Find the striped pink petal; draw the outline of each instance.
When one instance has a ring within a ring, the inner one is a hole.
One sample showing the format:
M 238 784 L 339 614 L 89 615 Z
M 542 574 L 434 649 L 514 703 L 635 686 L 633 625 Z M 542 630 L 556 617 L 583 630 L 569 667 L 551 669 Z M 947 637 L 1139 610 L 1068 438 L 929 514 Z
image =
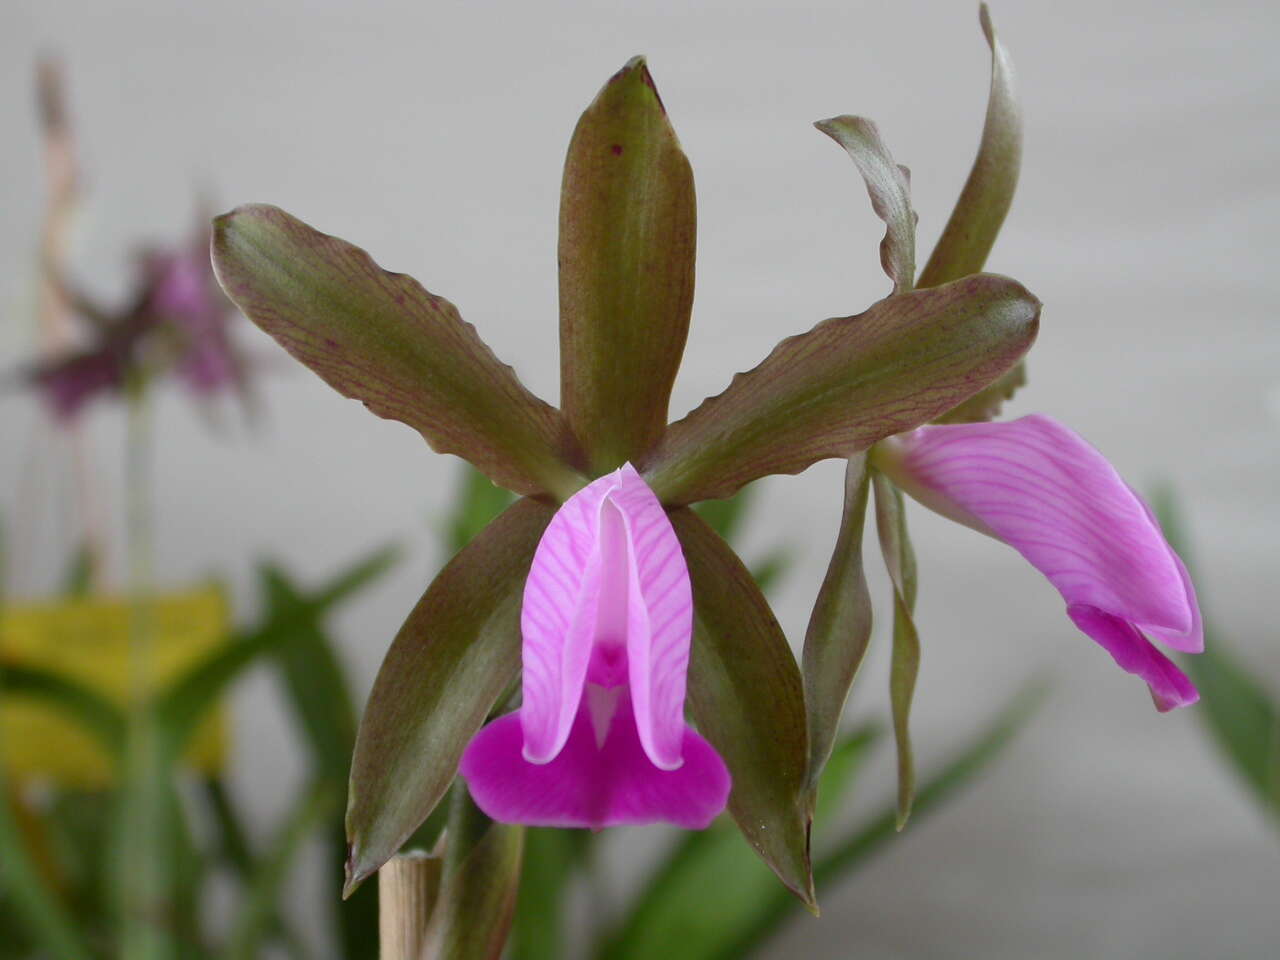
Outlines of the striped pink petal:
M 942 514 L 1010 544 L 1049 579 L 1066 600 L 1074 622 L 1113 654 L 1122 667 L 1147 679 L 1158 702 L 1174 706 L 1189 702 L 1190 682 L 1154 650 L 1133 655 L 1132 644 L 1150 634 L 1175 649 L 1196 653 L 1204 647 L 1199 610 L 1185 567 L 1167 542 L 1149 509 L 1096 449 L 1068 428 L 1045 416 L 1034 415 L 1010 422 L 926 426 L 886 442 L 877 451 L 877 464 L 914 498 Z
M 524 680 L 521 716 L 526 760 L 547 764 L 566 745 L 587 680 L 603 689 L 628 684 L 641 745 L 654 765 L 669 771 L 680 766 L 684 733 L 683 707 L 692 623 L 692 600 L 687 568 L 675 534 L 659 500 L 629 464 L 593 482 L 568 500 L 554 517 L 536 551 L 524 595 L 522 616 Z

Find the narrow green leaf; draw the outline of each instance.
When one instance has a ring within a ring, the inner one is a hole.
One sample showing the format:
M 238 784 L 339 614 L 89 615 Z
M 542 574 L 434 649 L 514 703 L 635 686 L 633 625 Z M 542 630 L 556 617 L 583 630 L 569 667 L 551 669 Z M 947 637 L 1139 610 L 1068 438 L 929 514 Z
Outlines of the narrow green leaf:
M 635 58 L 610 79 L 580 119 L 569 147 L 562 187 L 559 242 L 562 406 L 572 428 L 585 447 L 595 475 L 645 454 L 665 429 L 671 390 L 686 342 L 693 298 L 696 222 L 693 177 L 643 58 Z
M 46 882 L 24 843 L 11 803 L 10 788 L 0 763 L 0 882 L 7 908 L 19 916 L 29 935 L 48 956 L 66 960 L 92 960 L 93 955 L 81 935 L 74 918 Z
M 314 609 L 280 569 L 272 565 L 264 565 L 259 574 L 266 594 L 271 619 L 296 624 L 291 636 L 275 650 L 274 655 L 301 738 L 310 750 L 313 773 L 339 786 L 346 783 L 356 731 L 355 707 L 334 648 L 322 629 Z
M 1280 825 L 1280 706 L 1263 684 L 1258 681 L 1258 673 L 1250 669 L 1229 650 L 1205 619 L 1205 650 L 1199 654 L 1182 657 L 1180 661 L 1200 692 L 1199 713 L 1234 770 L 1269 815 Z M 1173 495 L 1169 490 L 1161 490 L 1151 499 L 1166 538 L 1183 559 L 1195 580 L 1192 554 Z
M 751 565 L 750 572 L 761 592 L 767 596 L 785 576 L 790 570 L 794 559 L 791 550 L 787 548 L 779 548 L 771 551 Z
M 1206 628 L 1206 648 L 1202 654 L 1182 658 L 1181 662 L 1199 690 L 1201 713 L 1222 752 L 1268 814 L 1280 824 L 1280 707 L 1250 669 L 1225 647 L 1220 637 L 1214 636 Z
M 707 500 L 697 503 L 693 508 L 694 512 L 710 526 L 726 542 L 733 545 L 754 502 L 757 492 L 756 488 L 746 486 L 730 498 L 715 500 Z
M 809 621 L 802 656 L 802 665 L 809 734 L 808 787 L 814 792 L 835 742 L 848 694 L 868 647 L 872 626 L 872 608 L 863 565 L 862 542 L 870 480 L 866 455 L 859 454 L 849 459 L 846 471 L 844 509 L 835 548 Z
M 261 955 L 263 943 L 278 926 L 278 919 L 285 886 L 304 843 L 336 808 L 337 796 L 326 781 L 318 781 L 304 791 L 280 828 L 271 849 L 257 866 L 248 883 L 243 900 L 231 925 L 227 945 L 223 953 L 226 960 L 254 960 Z
M 440 960 L 496 960 L 502 955 L 515 911 L 521 868 L 524 829 L 520 827 L 491 821 L 475 805 L 461 783 L 454 796 L 445 837 L 444 863 L 440 891 L 424 941 L 422 956 Z
M 986 117 L 977 156 L 954 210 L 919 279 L 919 287 L 936 286 L 982 270 L 1010 208 L 1019 176 L 1022 148 L 1022 123 L 1012 62 L 995 33 L 986 3 L 980 5 L 980 22 L 992 54 L 991 82 Z M 936 422 L 957 423 L 991 420 L 1000 413 L 1001 407 L 1026 381 L 1025 364 L 1020 362 L 999 379 L 941 417 Z
M 243 821 L 227 789 L 226 783 L 219 776 L 201 780 L 201 792 L 216 834 L 213 839 L 217 857 L 242 881 L 247 879 L 254 870 L 254 858 Z
M 902 830 L 911 813 L 915 787 L 914 763 L 909 730 L 909 717 L 920 661 L 920 641 L 913 619 L 916 591 L 916 562 L 907 531 L 903 495 L 882 473 L 874 472 L 877 529 L 882 552 L 894 589 L 894 616 L 890 679 L 891 710 L 898 757 L 898 799 L 897 828 Z
M 670 516 L 684 551 L 692 582 L 695 618 L 688 682 L 688 706 L 700 731 L 722 755 L 734 780 L 728 806 L 744 837 L 790 890 L 809 906 L 815 905 L 808 848 L 809 813 L 804 796 L 808 751 L 803 688 L 799 670 L 779 624 L 746 568 L 723 540 L 690 510 L 675 510 Z
M 880 245 L 880 255 L 882 266 L 894 285 L 894 293 L 904 293 L 913 289 L 915 278 L 915 230 L 918 217 L 911 205 L 909 171 L 895 162 L 873 122 L 864 118 L 846 115 L 815 123 L 816 128 L 829 136 L 844 148 L 854 162 L 863 178 L 875 213 L 886 223 L 886 233 Z
M 291 642 L 307 639 L 308 624 L 313 628 L 319 617 L 386 570 L 398 554 L 396 548 L 383 548 L 371 554 L 334 578 L 308 598 L 305 604 L 290 606 L 278 615 L 269 615 L 261 626 L 214 649 L 159 693 L 155 706 L 156 718 L 165 749 L 173 756 L 179 755 L 200 721 L 234 681 L 262 658 L 276 653 Z
M 123 757 L 126 721 L 125 715 L 119 707 L 93 689 L 69 677 L 38 668 L 8 663 L 0 671 L 0 688 L 7 694 L 22 698 L 38 700 L 58 710 L 97 740 L 117 762 Z
M 509 491 L 495 485 L 483 474 L 464 462 L 461 474 L 461 482 L 450 516 L 446 539 L 450 556 L 456 553 L 478 536 L 489 523 L 511 505 L 513 498 Z
M 517 502 L 456 556 L 433 581 L 397 635 L 382 664 L 361 721 L 352 768 L 347 816 L 348 856 L 346 893 L 350 892 L 393 854 L 433 809 L 454 778 L 460 755 L 504 690 L 517 678 L 520 662 L 520 600 L 534 550 L 554 511 L 552 506 L 526 498 Z
M 570 494 L 582 484 L 568 462 L 573 456 L 570 433 L 560 413 L 522 387 L 511 368 L 501 363 L 451 303 L 430 293 L 407 275 L 385 272 L 363 250 L 315 230 L 281 210 L 267 205 L 248 205 L 215 219 L 212 255 L 219 282 L 241 311 L 341 394 L 362 401 L 375 415 L 399 420 L 418 430 L 437 452 L 457 454 L 475 465 L 495 481 L 520 493 Z
M 891 296 L 858 316 L 825 320 L 807 333 L 783 340 L 756 369 L 736 376 L 725 392 L 709 399 L 670 428 L 644 470 L 649 484 L 668 505 L 727 497 L 752 480 L 773 473 L 798 473 L 820 459 L 852 456 L 878 440 L 926 422 L 985 387 L 1013 366 L 1035 339 L 1040 303 L 1016 281 L 992 275 L 975 275 L 938 288 Z
M 1044 698 L 1046 690 L 1043 684 L 1033 684 L 1016 695 L 991 723 L 969 741 L 938 771 L 925 780 L 916 798 L 914 814 L 918 820 L 942 808 L 943 804 L 990 766 L 1026 725 Z M 885 812 L 843 838 L 828 852 L 819 857 L 814 873 L 825 889 L 861 867 L 897 835 L 898 814 L 895 802 L 890 801 Z M 724 958 L 743 957 L 759 951 L 795 912 L 791 900 L 775 892 L 771 902 L 755 914 L 751 925 Z
M 991 82 L 985 122 L 977 155 L 962 192 L 942 234 L 919 278 L 918 287 L 933 287 L 979 272 L 984 266 L 1011 205 L 1019 175 L 1022 150 L 1022 120 L 1016 93 L 1014 67 L 1005 49 L 996 36 L 987 7 L 984 2 L 980 7 L 980 22 L 992 55 Z
M 586 831 L 549 828 L 527 828 L 524 834 L 525 853 L 510 947 L 511 960 L 559 960 L 567 954 L 566 910 L 569 885 L 581 864 L 592 834 Z
M 757 913 L 780 897 L 789 913 L 795 910 L 797 902 L 778 886 L 775 878 L 752 854 L 732 827 L 721 821 L 708 830 L 684 834 L 669 855 L 650 878 L 624 918 L 596 948 L 596 960 L 644 960 L 655 957 L 717 958 L 742 956 L 731 949 L 742 942 L 745 930 L 755 928 Z M 820 828 L 846 795 L 854 775 L 877 736 L 876 731 L 865 727 L 846 737 L 835 749 L 823 777 L 817 824 Z
M 402 557 L 402 549 L 394 544 L 377 548 L 334 577 L 307 599 L 314 607 L 314 614 L 321 616 L 386 573 Z

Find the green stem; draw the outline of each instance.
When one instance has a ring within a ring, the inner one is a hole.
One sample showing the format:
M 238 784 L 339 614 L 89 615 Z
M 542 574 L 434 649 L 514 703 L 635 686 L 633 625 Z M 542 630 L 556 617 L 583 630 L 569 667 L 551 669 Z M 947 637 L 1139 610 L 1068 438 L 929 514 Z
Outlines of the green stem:
M 129 709 L 124 776 L 120 797 L 118 848 L 116 855 L 121 960 L 166 960 L 174 955 L 166 902 L 170 887 L 166 856 L 171 808 L 166 802 L 165 772 L 160 761 L 160 744 L 155 722 L 151 691 L 155 644 L 151 410 L 146 385 L 136 381 L 129 391 L 125 470 L 127 530 L 131 608 L 129 654 Z

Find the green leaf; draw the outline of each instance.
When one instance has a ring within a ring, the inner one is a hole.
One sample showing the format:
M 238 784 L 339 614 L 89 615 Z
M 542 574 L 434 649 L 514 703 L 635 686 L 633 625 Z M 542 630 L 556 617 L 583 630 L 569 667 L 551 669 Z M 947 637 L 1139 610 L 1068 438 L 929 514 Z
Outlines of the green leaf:
M 1280 823 L 1280 707 L 1264 685 L 1257 681 L 1258 674 L 1240 661 L 1211 629 L 1206 618 L 1204 652 L 1179 659 L 1200 692 L 1199 711 L 1222 752 L 1265 811 Z M 1195 579 L 1191 553 L 1174 497 L 1169 490 L 1161 490 L 1151 499 L 1166 538 L 1183 559 Z
M 980 22 L 992 54 L 991 82 L 986 117 L 977 156 L 954 210 L 919 279 L 919 287 L 936 286 L 982 270 L 1010 208 L 1019 176 L 1022 148 L 1022 120 L 1015 87 L 1015 74 L 1010 58 L 996 36 L 986 3 L 980 5 Z M 1021 362 L 1002 377 L 937 420 L 945 424 L 990 420 L 999 414 L 1002 406 L 1026 381 L 1025 365 Z
M 907 533 L 903 494 L 879 471 L 873 473 L 877 528 L 883 557 L 894 588 L 894 615 L 890 678 L 890 692 L 894 734 L 897 747 L 898 787 L 897 829 L 903 829 L 912 810 L 915 788 L 914 762 L 909 730 L 909 717 L 920 661 L 920 641 L 913 619 L 917 580 L 915 556 Z
M 938 771 L 926 779 L 916 797 L 914 813 L 917 820 L 934 812 L 990 765 L 1026 725 L 1044 698 L 1044 684 L 1033 684 L 1019 693 L 978 735 L 968 742 Z M 818 859 L 814 874 L 825 889 L 859 868 L 897 836 L 898 812 L 892 800 L 883 813 L 844 837 Z M 753 916 L 754 922 L 724 957 L 742 957 L 759 950 L 795 912 L 791 900 L 776 893 L 771 902 Z
M 224 290 L 246 315 L 341 394 L 362 401 L 375 415 L 399 420 L 418 430 L 437 452 L 455 454 L 471 462 L 498 483 L 520 493 L 552 493 L 565 497 L 582 485 L 568 461 L 573 455 L 569 431 L 560 413 L 522 387 L 511 368 L 501 363 L 451 303 L 430 293 L 409 276 L 383 271 L 363 250 L 315 230 L 281 210 L 267 205 L 248 205 L 214 219 L 213 264 Z
M 267 868 L 258 861 L 250 848 L 242 817 L 232 800 L 224 782 L 218 778 L 206 778 L 201 783 L 201 792 L 215 831 L 213 844 L 216 848 L 212 858 L 226 866 L 234 875 L 239 884 L 246 888 L 262 879 Z M 277 909 L 267 918 L 269 935 L 279 940 L 289 956 L 299 960 L 307 956 L 307 952 L 296 932 Z M 376 916 L 363 932 L 366 940 L 376 939 Z M 338 793 L 329 792 L 330 812 L 335 807 Z M 334 860 L 335 876 L 340 875 L 341 855 Z M 304 801 L 315 794 L 314 784 Z M 351 958 L 355 954 L 343 953 L 344 957 Z
M 263 943 L 276 928 L 285 887 L 303 844 L 335 809 L 338 796 L 327 782 L 317 781 L 301 795 L 280 829 L 269 852 L 256 867 L 250 879 L 238 912 L 232 922 L 227 945 L 223 955 L 228 960 L 254 960 L 261 955 Z
M 520 877 L 524 831 L 521 827 L 493 822 L 475 806 L 466 790 L 460 785 L 454 796 L 445 837 L 444 863 L 440 891 L 424 941 L 422 956 L 440 960 L 496 960 L 502 955 L 514 914 Z
M 510 948 L 512 960 L 558 960 L 567 955 L 566 928 L 566 909 L 569 884 L 584 859 L 584 855 L 593 835 L 587 831 L 550 828 L 527 828 L 525 832 L 525 852 Z
M 757 488 L 743 487 L 732 498 L 702 501 L 693 507 L 694 512 L 710 526 L 726 542 L 733 545 L 756 498 Z
M 726 392 L 709 399 L 669 429 L 644 471 L 651 487 L 668 505 L 728 497 L 747 482 L 772 473 L 798 473 L 820 459 L 851 456 L 881 439 L 925 423 L 985 387 L 1013 366 L 1035 339 L 1040 303 L 1016 281 L 992 275 L 975 275 L 938 288 L 891 296 L 858 316 L 825 320 L 807 333 L 783 340 L 756 369 L 735 377 Z
M 875 212 L 886 224 L 886 233 L 880 245 L 880 255 L 882 266 L 894 285 L 894 293 L 905 293 L 912 289 L 915 279 L 915 230 L 918 217 L 911 205 L 909 171 L 896 163 L 881 139 L 876 124 L 864 118 L 846 115 L 815 123 L 816 128 L 829 136 L 843 147 L 854 162 L 863 178 Z
M 1008 54 L 996 36 L 986 3 L 980 5 L 980 22 L 992 54 L 991 82 L 985 123 L 977 155 L 969 176 L 949 220 L 918 281 L 920 287 L 933 287 L 979 272 L 984 266 L 1011 205 L 1019 175 L 1022 150 L 1022 129 L 1021 112 L 1016 95 L 1014 70 Z
M 11 910 L 20 917 L 28 933 L 47 955 L 62 960 L 91 960 L 92 954 L 82 937 L 75 920 L 47 883 L 25 845 L 11 803 L 9 786 L 0 763 L 0 889 L 5 895 L 6 914 Z
M 347 819 L 349 850 L 346 890 L 348 894 L 393 854 L 434 808 L 454 778 L 460 756 L 496 702 L 518 675 L 520 660 L 520 608 L 523 586 L 538 542 L 554 511 L 552 506 L 526 498 L 517 502 L 456 556 L 433 581 L 397 635 L 382 664 L 361 721 L 352 768 Z
M 676 510 L 669 515 L 684 551 L 692 583 L 695 612 L 694 633 L 688 679 L 688 705 L 699 730 L 720 753 L 734 779 L 728 806 L 744 837 L 790 890 L 809 906 L 814 904 L 808 845 L 809 814 L 804 797 L 808 751 L 803 688 L 799 671 L 781 628 L 749 572 L 724 541 L 690 510 Z
M 722 821 L 705 831 L 685 833 L 648 881 L 623 920 L 600 943 L 594 955 L 600 960 L 644 960 L 655 957 L 717 958 L 742 956 L 733 949 L 743 942 L 744 932 L 755 927 L 757 913 L 781 898 L 788 913 L 796 907 L 795 900 L 780 889 L 774 878 L 741 842 L 737 832 Z M 878 734 L 865 727 L 840 741 L 823 777 L 818 813 L 818 827 L 833 813 L 846 794 L 852 778 Z
M 242 881 L 248 878 L 254 869 L 254 859 L 242 818 L 231 798 L 224 780 L 218 776 L 201 780 L 201 792 L 216 834 L 213 839 L 217 857 Z
M 69 677 L 38 668 L 8 663 L 0 671 L 0 689 L 16 697 L 38 700 L 60 711 L 68 718 L 94 737 L 118 763 L 122 759 L 125 739 L 126 716 L 119 707 L 93 689 Z
M 495 485 L 483 474 L 464 462 L 461 478 L 460 489 L 456 495 L 448 526 L 447 539 L 449 556 L 455 554 L 479 535 L 489 523 L 511 505 L 513 498 L 509 491 Z
M 778 548 L 771 551 L 751 565 L 750 570 L 753 578 L 762 593 L 768 596 L 770 592 L 784 577 L 790 570 L 793 560 L 792 551 L 787 548 Z
M 686 342 L 693 298 L 696 222 L 693 177 L 643 58 L 635 58 L 611 78 L 579 120 L 569 147 L 562 188 L 559 253 L 560 278 L 562 406 L 572 428 L 585 447 L 594 474 L 600 474 L 645 454 L 665 430 L 671 390 Z
M 396 545 L 387 545 L 374 550 L 326 583 L 307 600 L 314 606 L 314 615 L 323 615 L 386 573 L 402 556 L 402 549 Z
M 274 654 L 300 637 L 306 639 L 308 624 L 313 628 L 318 618 L 384 572 L 399 554 L 395 548 L 382 548 L 334 578 L 308 598 L 304 605 L 290 606 L 282 615 L 269 615 L 261 626 L 214 649 L 158 694 L 155 707 L 157 721 L 164 747 L 173 756 L 179 755 L 201 720 L 234 681 L 263 657 Z M 265 591 L 270 594 L 269 582 Z
M 809 734 L 808 786 L 815 791 L 834 744 L 849 691 L 868 648 L 872 625 L 872 609 L 861 552 L 870 479 L 866 455 L 856 455 L 847 462 L 844 509 L 834 551 L 810 618 L 803 649 L 802 664 Z
M 313 771 L 336 785 L 343 785 L 347 779 L 356 730 L 355 710 L 336 652 L 322 629 L 316 612 L 279 567 L 268 564 L 261 568 L 259 575 L 265 589 L 271 619 L 295 624 L 290 637 L 273 652 L 286 689 L 290 706 L 302 740 L 310 750 Z

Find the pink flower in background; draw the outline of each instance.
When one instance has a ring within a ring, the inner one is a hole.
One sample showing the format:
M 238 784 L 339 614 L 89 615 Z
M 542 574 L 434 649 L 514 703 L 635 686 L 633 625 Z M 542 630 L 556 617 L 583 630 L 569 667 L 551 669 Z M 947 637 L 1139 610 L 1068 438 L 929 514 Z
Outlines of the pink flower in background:
M 241 377 L 241 366 L 230 337 L 228 325 L 235 313 L 226 297 L 217 286 L 209 262 L 207 235 L 202 232 L 196 243 L 179 251 L 151 253 L 146 259 L 146 270 L 149 276 L 149 308 L 179 339 L 174 370 L 194 394 L 207 395 L 239 385 Z
M 551 521 L 536 551 L 523 596 L 523 702 L 520 710 L 490 723 L 474 738 L 459 766 L 479 807 L 496 820 L 533 825 L 598 828 L 666 820 L 686 828 L 704 828 L 724 809 L 730 788 L 729 773 L 717 752 L 684 721 L 685 688 L 692 628 L 692 591 L 682 550 L 660 501 L 629 464 L 596 480 L 566 501 Z
M 912 497 L 939 513 L 1011 545 L 1046 576 L 1067 602 L 1067 613 L 1078 627 L 1108 651 L 1122 668 L 1146 680 L 1157 707 L 1163 711 L 1193 703 L 1199 698 L 1191 682 L 1148 638 L 1185 653 L 1203 651 L 1203 632 L 1196 596 L 1184 564 L 1166 541 L 1152 512 L 1096 449 L 1063 425 L 1046 416 L 1032 415 L 1010 422 L 925 426 L 879 444 L 875 463 Z
M 234 390 L 247 402 L 246 366 L 231 336 L 230 325 L 237 313 L 218 287 L 209 262 L 207 229 L 202 226 L 193 241 L 181 247 L 144 251 L 134 295 L 123 308 L 105 310 L 60 277 L 53 278 L 72 313 L 82 321 L 91 338 L 89 343 L 30 367 L 26 378 L 35 385 L 56 418 L 64 422 L 74 419 L 94 398 L 122 392 L 131 376 L 174 372 L 198 399 L 204 400 L 222 392 Z

